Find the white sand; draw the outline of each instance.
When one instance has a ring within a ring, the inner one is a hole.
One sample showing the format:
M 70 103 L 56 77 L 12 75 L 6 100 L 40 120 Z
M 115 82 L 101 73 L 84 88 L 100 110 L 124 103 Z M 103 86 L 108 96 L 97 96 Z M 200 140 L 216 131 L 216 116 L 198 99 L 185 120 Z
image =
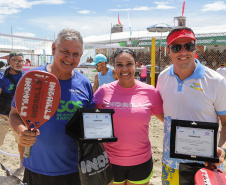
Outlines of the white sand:
M 152 145 L 154 168 L 155 173 L 154 174 L 150 181 L 150 185 L 161 185 L 161 171 L 162 167 L 161 163 L 161 159 L 163 147 L 162 145 L 163 137 L 163 123 L 154 117 L 152 117 L 152 119 L 150 123 L 150 138 Z M 23 178 L 23 169 L 19 169 L 19 157 L 13 157 L 0 153 L 0 162 L 4 165 L 14 173 L 22 180 Z M 12 131 L 9 131 L 5 139 L 4 144 L 5 145 L 0 146 L 0 150 L 4 151 L 5 152 L 18 155 L 17 145 L 14 140 L 14 137 Z M 0 185 L 19 185 L 23 184 L 19 182 L 15 177 L 11 176 L 7 176 L 5 171 L 0 168 Z M 225 170 L 226 168 L 226 162 L 225 160 L 224 164 Z

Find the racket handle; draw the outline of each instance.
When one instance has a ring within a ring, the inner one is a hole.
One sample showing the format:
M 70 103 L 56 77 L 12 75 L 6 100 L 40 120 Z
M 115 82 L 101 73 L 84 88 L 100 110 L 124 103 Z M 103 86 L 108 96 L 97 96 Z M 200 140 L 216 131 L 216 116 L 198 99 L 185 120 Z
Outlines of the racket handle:
M 31 146 L 29 146 L 25 147 L 23 158 L 24 157 L 25 158 L 29 158 L 31 155 Z

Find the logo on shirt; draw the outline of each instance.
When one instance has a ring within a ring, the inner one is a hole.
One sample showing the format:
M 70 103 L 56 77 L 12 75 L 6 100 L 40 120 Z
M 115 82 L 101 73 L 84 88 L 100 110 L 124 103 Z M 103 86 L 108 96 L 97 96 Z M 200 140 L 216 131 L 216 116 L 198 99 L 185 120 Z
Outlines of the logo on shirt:
M 60 120 L 70 120 L 71 118 L 77 110 L 79 108 L 83 108 L 82 103 L 81 101 L 77 101 L 75 102 L 71 100 L 68 101 L 60 100 L 60 104 L 57 110 L 57 118 L 55 119 Z
M 10 89 L 9 87 L 8 91 L 13 90 L 14 90 L 14 84 L 10 84 Z
M 139 103 L 135 103 L 119 102 L 108 102 L 107 104 L 106 102 L 106 107 L 112 107 L 121 109 L 125 108 L 129 109 L 134 108 L 143 108 L 147 109 L 149 105 L 148 103 L 146 104 Z
M 203 90 L 200 84 L 192 82 L 194 83 L 191 85 L 190 84 L 190 88 L 192 88 L 203 92 Z
M 81 90 L 73 89 L 69 89 L 69 92 L 76 93 L 82 93 L 82 91 Z

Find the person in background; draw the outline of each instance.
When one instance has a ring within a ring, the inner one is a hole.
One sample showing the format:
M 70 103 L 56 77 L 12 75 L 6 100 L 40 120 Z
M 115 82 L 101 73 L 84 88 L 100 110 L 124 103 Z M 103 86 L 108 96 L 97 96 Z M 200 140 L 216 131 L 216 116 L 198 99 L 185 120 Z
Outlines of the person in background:
M 141 82 L 145 82 L 146 84 L 147 75 L 147 71 L 146 66 L 141 63 L 141 65 L 140 63 L 142 70 L 141 68 L 140 80 Z
M 26 59 L 26 62 L 25 62 L 23 70 L 25 71 L 25 72 L 29 70 L 31 68 L 26 68 L 31 66 L 31 63 L 29 59 Z
M 221 120 L 222 128 L 219 144 L 217 151 L 220 161 L 219 166 L 224 160 L 225 152 L 220 147 L 226 148 L 226 98 L 225 94 L 226 90 L 226 80 L 219 74 L 213 70 L 203 65 L 195 58 L 196 50 L 196 40 L 194 32 L 189 27 L 178 27 L 180 28 L 175 28 L 168 34 L 167 41 L 167 52 L 172 61 L 173 65 L 161 72 L 158 78 L 157 88 L 163 100 L 164 122 L 164 137 L 163 146 L 162 169 L 162 184 L 177 185 L 179 184 L 179 164 L 186 163 L 184 164 L 194 163 L 195 161 L 170 158 L 170 141 L 171 119 L 206 122 L 211 122 L 215 123 L 218 122 L 218 118 Z M 187 174 L 188 180 L 191 181 L 195 178 Z
M 220 65 L 220 69 L 219 67 L 216 71 L 217 72 L 223 76 L 225 79 L 226 77 L 226 63 L 221 63 Z
M 83 75 L 79 72 L 75 70 L 80 61 L 80 59 L 83 53 L 83 39 L 79 32 L 73 29 L 65 28 L 58 34 L 52 46 L 52 54 L 54 57 L 54 62 L 51 64 L 32 69 L 35 70 L 45 71 L 53 74 L 58 78 L 61 88 L 61 98 L 59 107 L 55 114 L 45 124 L 41 126 L 37 132 L 33 132 L 29 131 L 21 119 L 15 106 L 15 100 L 12 101 L 12 108 L 10 114 L 10 123 L 13 129 L 17 132 L 20 137 L 20 143 L 24 146 L 31 146 L 31 156 L 28 158 L 24 158 L 23 165 L 25 167 L 24 176 L 24 182 L 30 185 L 80 185 L 77 163 L 78 163 L 78 147 L 75 143 L 74 139 L 69 136 L 65 133 L 65 126 L 78 108 L 94 108 L 93 95 L 92 86 L 88 78 Z
M 118 80 L 101 86 L 94 95 L 94 100 L 96 108 L 113 109 L 116 111 L 113 115 L 115 136 L 118 138 L 118 142 L 108 143 L 104 143 L 105 149 L 110 160 L 114 176 L 114 180 L 113 184 L 122 185 L 133 185 L 137 184 L 142 185 L 148 185 L 150 179 L 153 174 L 153 163 L 151 145 L 149 138 L 149 124 L 151 115 L 154 115 L 162 121 L 163 119 L 162 101 L 159 94 L 153 86 L 141 82 L 135 79 L 136 63 L 136 57 L 133 51 L 129 49 L 118 49 L 114 55 L 114 67 Z
M 98 88 L 104 84 L 106 84 L 114 81 L 117 80 L 117 77 L 115 73 L 115 70 L 111 68 L 108 68 L 106 64 L 107 62 L 107 57 L 102 54 L 99 54 L 95 55 L 92 63 L 90 64 L 92 65 L 96 68 L 98 72 L 95 76 L 95 78 L 93 88 L 93 92 L 95 93 Z
M 9 54 L 9 58 L 8 62 L 9 66 L 1 76 L 0 79 L 0 146 L 3 145 L 3 142 L 7 133 L 8 133 L 10 127 L 9 118 L 9 113 L 11 109 L 11 102 L 15 93 L 16 88 L 17 84 L 23 73 L 24 59 L 23 54 L 18 52 L 12 52 Z M 18 144 L 18 149 L 20 156 L 20 167 L 22 167 L 23 156 L 24 150 L 25 147 L 20 144 L 19 141 L 19 137 L 14 131 L 15 140 Z

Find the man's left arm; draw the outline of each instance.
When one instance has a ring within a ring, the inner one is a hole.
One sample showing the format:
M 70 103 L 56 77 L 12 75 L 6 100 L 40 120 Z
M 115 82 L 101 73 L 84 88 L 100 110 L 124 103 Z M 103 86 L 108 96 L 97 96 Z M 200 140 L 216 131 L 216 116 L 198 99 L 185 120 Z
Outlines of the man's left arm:
M 226 115 L 219 115 L 219 117 L 221 121 L 221 125 L 222 125 L 220 137 L 219 143 L 219 147 L 221 147 L 226 148 Z
M 225 148 L 226 150 L 226 115 L 219 115 L 219 117 L 221 121 L 222 129 L 221 127 L 220 137 L 219 144 L 217 149 L 217 153 L 219 157 L 219 163 L 215 164 L 218 166 L 224 162 L 225 155 L 225 151 L 221 148 Z

